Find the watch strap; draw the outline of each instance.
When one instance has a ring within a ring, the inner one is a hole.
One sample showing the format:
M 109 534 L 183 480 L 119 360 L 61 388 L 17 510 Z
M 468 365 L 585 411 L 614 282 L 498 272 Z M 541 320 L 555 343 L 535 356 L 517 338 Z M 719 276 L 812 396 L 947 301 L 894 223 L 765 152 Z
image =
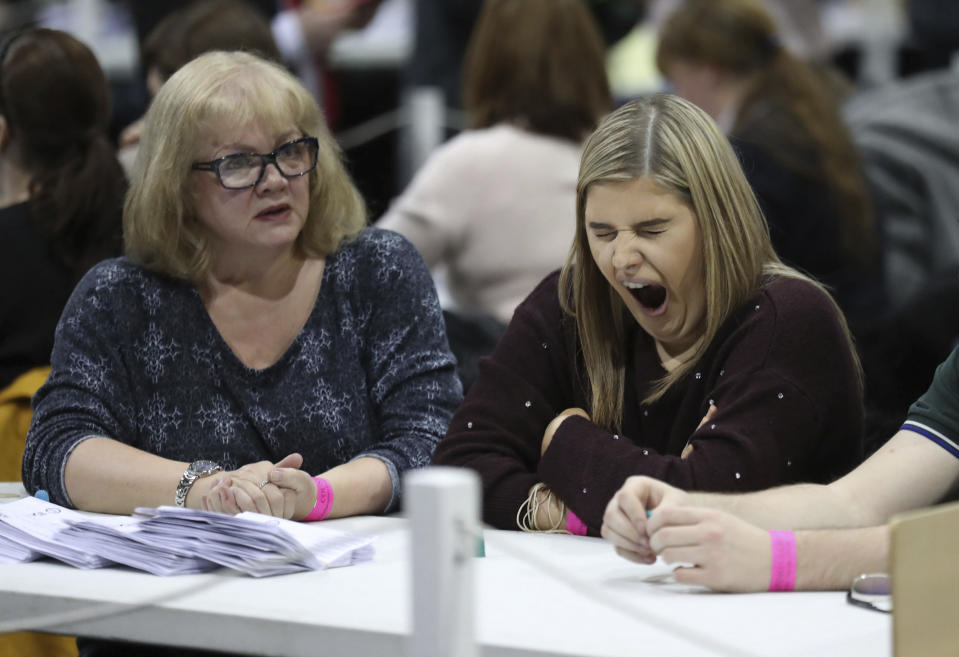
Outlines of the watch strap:
M 175 494 L 175 505 L 178 507 L 184 507 L 187 495 L 198 477 L 198 475 L 188 468 L 181 477 L 177 486 Z
M 177 507 L 185 507 L 186 499 L 188 494 L 196 480 L 203 477 L 211 475 L 222 470 L 221 466 L 215 463 L 208 461 L 197 461 L 190 464 L 179 480 L 175 493 L 174 502 Z M 197 467 L 203 468 L 201 471 Z

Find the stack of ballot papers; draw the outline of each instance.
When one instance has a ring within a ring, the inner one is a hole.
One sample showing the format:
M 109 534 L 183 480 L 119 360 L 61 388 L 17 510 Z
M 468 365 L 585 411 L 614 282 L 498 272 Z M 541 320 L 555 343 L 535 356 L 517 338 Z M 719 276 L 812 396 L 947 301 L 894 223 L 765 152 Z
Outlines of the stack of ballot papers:
M 300 523 L 246 511 L 235 516 L 175 507 L 139 509 L 131 517 L 80 513 L 32 497 L 0 506 L 0 563 L 24 562 L 47 556 L 81 568 L 93 568 L 121 564 L 159 575 L 196 573 L 226 567 L 259 577 L 344 566 L 371 560 L 374 554 L 374 536 L 344 532 L 328 528 L 319 523 Z

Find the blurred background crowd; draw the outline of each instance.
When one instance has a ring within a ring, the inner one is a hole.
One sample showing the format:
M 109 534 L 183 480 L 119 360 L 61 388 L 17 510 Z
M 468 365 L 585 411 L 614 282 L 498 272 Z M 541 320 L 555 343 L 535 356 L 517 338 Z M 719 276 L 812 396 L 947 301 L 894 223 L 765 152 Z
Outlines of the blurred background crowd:
M 493 347 L 515 306 L 544 274 L 562 265 L 572 235 L 574 187 L 581 141 L 605 112 L 631 99 L 661 91 L 677 92 L 709 112 L 732 141 L 760 200 L 779 256 L 829 285 L 850 320 L 866 373 L 869 425 L 867 451 L 887 438 L 959 337 L 959 5 L 949 0 L 757 0 L 753 2 L 678 0 L 583 0 L 587 16 L 565 12 L 567 2 L 489 3 L 486 28 L 478 29 L 484 0 L 8 0 L 0 3 L 0 28 L 5 36 L 28 24 L 66 31 L 90 47 L 106 77 L 112 103 L 105 129 L 126 171 L 133 165 L 142 114 L 165 79 L 196 55 L 211 49 L 248 49 L 285 63 L 319 99 L 354 180 L 368 203 L 370 221 L 403 233 L 417 246 L 434 273 L 447 314 L 448 333 L 467 388 L 478 357 Z M 86 245 L 84 254 L 61 253 L 75 268 L 104 253 Z M 7 277 L 24 277 L 22 263 L 4 256 Z M 7 299 L 0 318 L 32 313 Z M 2 319 L 7 346 L 12 323 Z M 3 388 L 19 372 L 4 372 Z

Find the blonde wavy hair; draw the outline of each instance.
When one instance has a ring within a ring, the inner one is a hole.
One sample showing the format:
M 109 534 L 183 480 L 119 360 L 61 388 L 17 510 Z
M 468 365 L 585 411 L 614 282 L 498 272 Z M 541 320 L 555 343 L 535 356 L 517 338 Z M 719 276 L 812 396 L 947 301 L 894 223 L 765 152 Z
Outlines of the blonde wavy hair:
M 591 185 L 645 178 L 655 181 L 691 208 L 702 236 L 706 311 L 704 338 L 692 358 L 674 369 L 656 383 L 644 403 L 656 401 L 695 367 L 728 317 L 764 285 L 777 276 L 806 280 L 832 298 L 819 283 L 781 262 L 772 247 L 766 221 L 729 142 L 706 113 L 689 102 L 671 94 L 661 94 L 627 103 L 607 116 L 584 144 L 577 187 L 577 231 L 560 279 L 560 304 L 575 318 L 591 393 L 593 421 L 614 431 L 621 428 L 625 366 L 626 327 L 633 319 L 621 298 L 608 283 L 592 258 L 585 226 L 585 206 Z M 845 330 L 854 359 L 859 362 L 841 310 L 832 302 Z
M 343 165 L 339 149 L 314 98 L 293 75 L 279 65 L 248 53 L 215 51 L 201 55 L 178 70 L 162 87 L 148 110 L 124 208 L 123 222 L 125 251 L 130 258 L 151 270 L 196 283 L 208 273 L 213 258 L 206 234 L 191 208 L 189 178 L 192 164 L 199 158 L 203 137 L 220 126 L 243 126 L 255 124 L 267 131 L 280 132 L 294 128 L 319 140 L 317 167 L 309 174 L 310 204 L 306 222 L 295 244 L 299 254 L 318 258 L 334 252 L 343 240 L 357 235 L 367 223 L 365 206 Z

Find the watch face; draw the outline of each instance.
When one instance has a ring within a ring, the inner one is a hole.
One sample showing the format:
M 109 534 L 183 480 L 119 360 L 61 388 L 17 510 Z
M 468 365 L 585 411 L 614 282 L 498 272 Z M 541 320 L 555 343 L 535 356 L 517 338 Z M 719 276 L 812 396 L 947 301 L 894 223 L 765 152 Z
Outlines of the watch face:
M 194 473 L 200 476 L 211 474 L 221 469 L 219 465 L 209 460 L 198 460 L 190 464 L 189 469 Z

